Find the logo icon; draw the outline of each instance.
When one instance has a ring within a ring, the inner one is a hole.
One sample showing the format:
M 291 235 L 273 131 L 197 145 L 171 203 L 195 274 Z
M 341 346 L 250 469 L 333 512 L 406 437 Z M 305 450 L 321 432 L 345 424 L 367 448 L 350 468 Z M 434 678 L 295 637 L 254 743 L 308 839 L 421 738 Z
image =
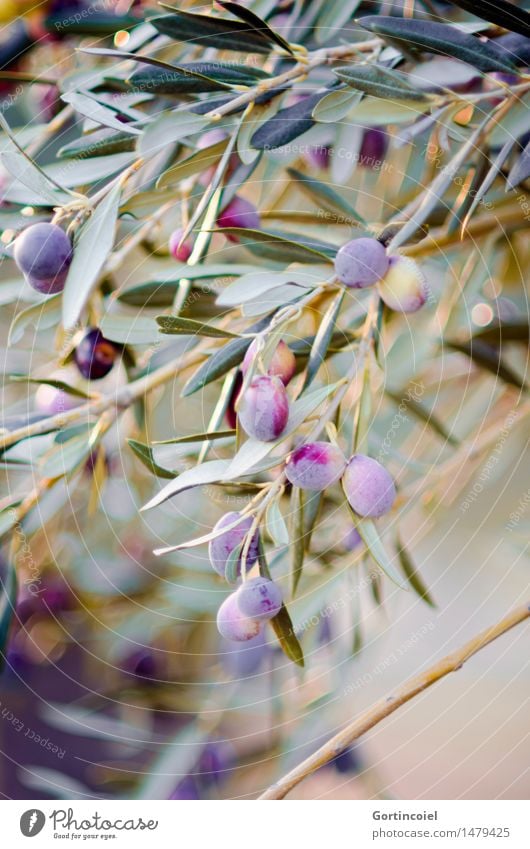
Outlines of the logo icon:
M 20 829 L 23 835 L 27 837 L 33 837 L 40 833 L 44 826 L 46 819 L 45 815 L 41 810 L 35 809 L 30 809 L 22 814 L 20 821 Z

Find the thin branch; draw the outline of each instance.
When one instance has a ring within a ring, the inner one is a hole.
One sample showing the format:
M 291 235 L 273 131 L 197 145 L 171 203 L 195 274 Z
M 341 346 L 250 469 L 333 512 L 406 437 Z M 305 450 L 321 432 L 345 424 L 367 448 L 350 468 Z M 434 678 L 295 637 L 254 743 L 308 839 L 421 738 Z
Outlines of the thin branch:
M 0 452 L 24 439 L 59 430 L 83 420 L 91 416 L 96 416 L 113 407 L 121 409 L 125 409 L 149 392 L 167 382 L 189 367 L 198 363 L 205 357 L 201 346 L 186 355 L 181 355 L 158 369 L 143 376 L 122 387 L 111 395 L 105 395 L 67 411 L 40 420 L 7 433 L 0 436 Z
M 450 673 L 458 670 L 474 655 L 495 640 L 530 617 L 530 601 L 509 613 L 495 625 L 483 631 L 455 651 L 436 663 L 426 671 L 410 679 L 393 693 L 381 699 L 377 702 L 305 760 L 264 792 L 259 799 L 282 799 L 305 778 L 332 760 L 360 737 L 400 707 Z

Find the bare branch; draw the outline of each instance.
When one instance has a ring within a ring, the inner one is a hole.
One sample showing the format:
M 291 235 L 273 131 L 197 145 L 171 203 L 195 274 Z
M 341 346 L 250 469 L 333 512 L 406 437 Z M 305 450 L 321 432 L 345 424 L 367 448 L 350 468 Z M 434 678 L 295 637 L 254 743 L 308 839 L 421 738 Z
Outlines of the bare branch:
M 448 655 L 425 671 L 410 679 L 393 693 L 386 696 L 377 702 L 300 764 L 266 790 L 259 799 L 282 799 L 305 778 L 332 760 L 360 737 L 400 707 L 450 673 L 459 670 L 465 662 L 482 649 L 517 625 L 530 618 L 530 601 L 509 613 L 495 625 L 485 630 L 467 642 L 459 649 Z

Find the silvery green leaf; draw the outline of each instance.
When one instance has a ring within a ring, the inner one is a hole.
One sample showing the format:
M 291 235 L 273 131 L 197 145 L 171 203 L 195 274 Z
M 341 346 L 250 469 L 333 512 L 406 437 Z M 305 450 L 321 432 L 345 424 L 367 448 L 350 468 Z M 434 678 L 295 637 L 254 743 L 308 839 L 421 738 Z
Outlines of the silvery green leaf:
M 28 307 L 17 314 L 13 320 L 9 331 L 8 342 L 8 346 L 15 344 L 21 339 L 26 328 L 31 325 L 38 329 L 45 329 L 55 325 L 59 322 L 61 315 L 61 293 L 49 296 L 42 300 Z
M 170 483 L 165 486 L 141 509 L 147 510 L 157 506 L 173 496 L 188 489 L 198 486 L 214 483 L 223 480 L 227 478 L 227 471 L 231 462 L 230 460 L 213 460 L 201 464 L 190 469 L 182 473 Z
M 140 138 L 138 144 L 138 152 L 143 156 L 150 156 L 169 145 L 200 132 L 211 123 L 206 118 L 192 113 L 178 112 L 164 112 L 149 125 Z
M 397 47 L 407 53 L 425 51 L 446 56 L 452 56 L 484 72 L 495 71 L 514 71 L 514 66 L 509 60 L 505 52 L 496 47 L 493 41 L 482 41 L 476 37 L 444 23 L 407 18 L 378 15 L 361 17 L 358 22 L 361 26 L 382 37 L 389 40 L 390 44 Z
M 367 64 L 357 64 L 335 68 L 334 72 L 339 79 L 350 87 L 363 92 L 368 95 L 389 100 L 416 100 L 420 101 L 429 100 L 428 95 L 414 88 L 406 75 L 390 68 L 378 65 L 365 63 Z
M 75 326 L 83 310 L 108 256 L 113 246 L 121 192 L 121 183 L 117 183 L 98 205 L 88 220 L 81 229 L 75 244 L 73 258 L 68 274 L 63 292 L 63 325 L 67 330 Z
M 289 533 L 283 515 L 282 515 L 278 501 L 274 501 L 269 504 L 266 513 L 266 524 L 267 530 L 273 541 L 277 546 L 289 545 Z
M 149 345 L 156 344 L 159 340 L 159 329 L 155 319 L 140 315 L 133 316 L 129 315 L 128 316 L 111 313 L 107 313 L 102 318 L 100 324 L 101 331 L 106 338 L 114 342 L 131 345 Z
M 349 113 L 353 106 L 361 100 L 361 93 L 343 87 L 342 89 L 330 92 L 321 99 L 314 108 L 312 113 L 314 120 L 320 123 L 330 123 L 334 124 L 343 120 Z
M 68 92 L 60 96 L 62 100 L 73 107 L 78 113 L 103 126 L 125 133 L 133 135 L 139 135 L 142 131 L 129 124 L 124 123 L 118 120 L 116 112 L 100 103 L 94 96 L 81 92 Z
M 390 580 L 402 589 L 407 589 L 406 583 L 404 582 L 389 556 L 381 540 L 376 527 L 373 521 L 369 519 L 361 519 L 356 516 L 356 528 L 371 556 L 379 567 Z
M 265 269 L 255 270 L 243 275 L 223 289 L 217 299 L 217 303 L 221 306 L 237 306 L 246 302 L 260 297 L 270 291 L 287 283 L 306 288 L 315 286 L 322 281 L 322 270 L 317 267 L 313 268 L 307 267 L 303 269 L 296 268 L 291 271 L 272 271 Z

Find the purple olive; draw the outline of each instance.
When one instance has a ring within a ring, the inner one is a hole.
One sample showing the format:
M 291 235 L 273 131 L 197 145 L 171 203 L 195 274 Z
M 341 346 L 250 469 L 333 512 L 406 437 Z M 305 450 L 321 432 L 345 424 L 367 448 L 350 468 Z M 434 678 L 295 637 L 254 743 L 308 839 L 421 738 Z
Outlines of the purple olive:
M 322 491 L 334 484 L 343 475 L 346 464 L 346 460 L 341 450 L 333 444 L 321 441 L 322 442 L 307 443 L 294 450 L 290 456 L 285 468 L 285 472 L 288 479 L 293 485 L 305 490 L 316 491 Z
M 280 378 L 271 376 L 255 376 L 241 398 L 238 415 L 241 426 L 250 437 L 267 442 L 277 439 L 286 427 L 289 415 L 289 402 L 285 388 Z
M 360 237 L 352 240 L 344 245 L 338 252 L 335 258 L 335 271 L 340 281 L 349 287 L 362 289 L 373 285 L 384 276 L 388 268 L 389 260 L 384 246 L 377 239 L 366 237 Z
M 246 617 L 241 611 L 238 604 L 237 597 L 238 593 L 236 591 L 227 597 L 219 609 L 217 616 L 217 627 L 220 634 L 227 639 L 236 642 L 245 642 L 256 637 L 261 628 L 261 623 L 257 620 Z
M 314 145 L 309 147 L 307 151 L 304 153 L 303 158 L 307 163 L 309 165 L 321 170 L 327 168 L 329 164 L 330 154 L 330 148 L 325 145 Z
M 184 232 L 183 228 L 178 228 L 170 234 L 169 243 L 169 250 L 171 255 L 175 259 L 181 262 L 187 262 L 193 250 L 193 243 L 192 239 L 188 238 L 181 245 L 180 243 Z
M 243 382 L 243 376 L 242 371 L 238 370 L 230 396 L 225 414 L 226 420 L 228 425 L 231 429 L 235 429 L 237 425 L 237 418 L 236 405 Z
M 389 512 L 393 505 L 396 495 L 395 485 L 389 473 L 377 460 L 361 454 L 357 454 L 352 456 L 348 462 L 343 478 L 344 487 L 347 498 L 353 510 L 360 516 L 377 518 Z
M 355 527 L 352 527 L 344 537 L 342 541 L 344 548 L 348 551 L 353 551 L 363 542 L 361 537 L 359 533 Z
M 81 374 L 87 379 L 95 380 L 105 377 L 111 370 L 118 355 L 118 349 L 116 345 L 110 341 L 104 338 L 98 328 L 92 328 L 85 335 L 75 349 L 74 358 L 77 366 Z
M 31 287 L 42 293 L 50 294 L 62 291 L 73 256 L 72 246 L 70 240 L 65 231 L 55 224 L 42 222 L 29 226 L 16 238 L 14 248 L 14 260 Z
M 230 676 L 235 679 L 243 679 L 257 674 L 265 663 L 269 656 L 270 651 L 266 641 L 265 631 L 261 630 L 253 639 L 246 641 L 244 645 L 240 644 L 235 644 L 227 641 L 226 645 L 226 649 L 220 660 Z
M 418 265 L 411 258 L 397 255 L 390 257 L 389 267 L 384 277 L 378 284 L 379 295 L 386 305 L 392 310 L 404 313 L 413 313 L 420 309 L 425 303 L 428 293 L 427 283 Z
M 294 375 L 296 367 L 296 359 L 292 351 L 284 341 L 280 340 L 271 358 L 267 372 L 268 376 L 275 376 L 279 378 L 286 387 Z M 246 353 L 241 368 L 244 376 L 250 367 L 256 356 L 258 341 L 254 338 Z
M 38 411 L 48 416 L 64 413 L 74 408 L 79 405 L 82 399 L 74 396 L 56 387 L 46 384 L 41 384 L 38 388 L 35 394 L 35 406 Z
M 258 621 L 273 619 L 279 612 L 282 605 L 282 593 L 279 587 L 272 581 L 262 577 L 258 577 L 248 580 L 243 583 L 236 594 L 238 607 L 243 615 Z
M 388 135 L 384 130 L 378 127 L 373 127 L 365 130 L 363 137 L 359 154 L 359 163 L 362 167 L 373 168 L 377 168 L 381 163 L 384 160 L 388 144 Z
M 214 532 L 232 524 L 240 518 L 239 524 L 209 541 L 209 557 L 212 566 L 219 575 L 225 578 L 227 561 L 234 550 L 244 543 L 253 523 L 252 516 L 242 517 L 238 512 L 229 512 L 219 519 L 214 528 Z M 248 549 L 246 563 L 248 569 L 256 562 L 258 556 L 259 532 L 255 531 Z M 237 567 L 237 574 L 241 574 L 241 555 Z
M 255 206 L 250 202 L 241 196 L 235 195 L 225 208 L 222 211 L 217 220 L 217 226 L 220 228 L 236 228 L 259 229 L 261 222 L 259 214 Z M 237 235 L 227 234 L 227 238 L 234 243 L 238 241 Z

